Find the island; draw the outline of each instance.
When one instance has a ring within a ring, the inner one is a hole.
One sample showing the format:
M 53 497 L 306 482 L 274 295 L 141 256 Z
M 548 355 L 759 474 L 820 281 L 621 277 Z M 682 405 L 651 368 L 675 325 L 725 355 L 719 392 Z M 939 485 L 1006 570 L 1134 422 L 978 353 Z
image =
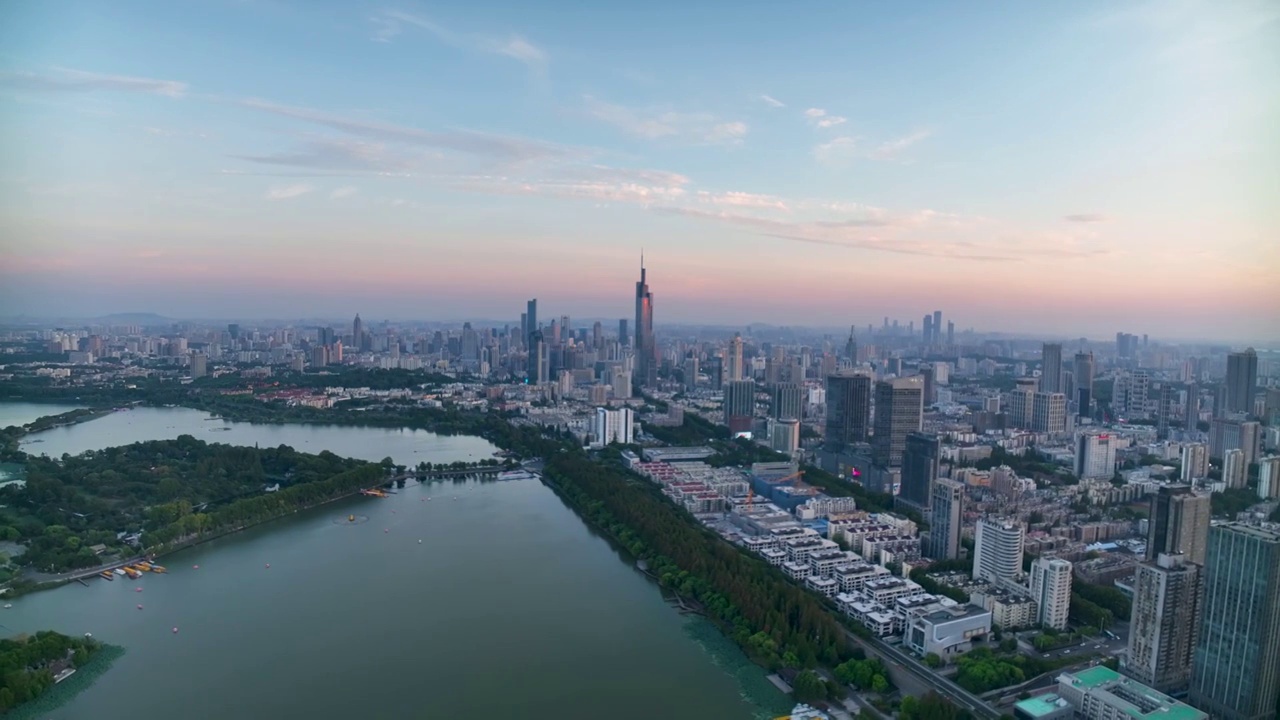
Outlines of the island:
M 122 648 L 102 643 L 92 637 L 74 638 L 52 631 L 41 631 L 34 634 L 0 640 L 0 714 L 16 710 L 16 715 L 36 717 L 49 713 L 91 682 L 93 676 L 105 671 L 113 661 L 123 653 Z

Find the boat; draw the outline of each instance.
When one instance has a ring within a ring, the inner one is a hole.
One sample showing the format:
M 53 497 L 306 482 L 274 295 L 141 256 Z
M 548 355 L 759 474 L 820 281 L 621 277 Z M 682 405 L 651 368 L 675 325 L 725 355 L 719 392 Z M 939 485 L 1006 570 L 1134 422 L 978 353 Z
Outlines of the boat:
M 145 572 L 149 572 L 153 569 L 150 563 L 146 561 L 142 561 L 134 565 L 134 568 Z
M 110 570 L 106 570 L 99 573 L 101 577 L 108 580 L 113 581 L 115 576 Z
M 136 579 L 140 577 L 142 573 L 136 570 L 131 567 L 125 567 L 124 570 L 127 576 L 132 579 Z
M 168 571 L 164 566 L 152 564 L 151 567 L 151 571 L 154 573 L 165 573 Z
M 114 571 L 115 574 L 120 576 L 124 576 L 127 574 L 126 573 L 123 568 L 116 568 Z

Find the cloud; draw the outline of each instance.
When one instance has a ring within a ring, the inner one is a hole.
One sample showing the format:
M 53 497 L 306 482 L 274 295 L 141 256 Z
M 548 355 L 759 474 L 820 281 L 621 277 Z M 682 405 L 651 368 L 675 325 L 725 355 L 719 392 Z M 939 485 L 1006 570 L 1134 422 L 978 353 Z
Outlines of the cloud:
M 653 186 L 633 183 L 585 182 L 569 182 L 544 180 L 532 181 L 513 181 L 503 178 L 472 178 L 458 184 L 459 189 L 481 192 L 516 195 L 532 195 L 571 199 L 583 199 L 601 202 L 622 202 L 642 205 L 675 200 L 685 195 L 685 189 L 678 186 Z
M 840 136 L 826 143 L 819 144 L 813 148 L 813 155 L 818 161 L 827 164 L 837 164 L 848 161 L 854 158 L 859 147 L 857 138 L 846 136 Z
M 332 190 L 329 195 L 330 199 L 337 199 L 349 197 L 355 195 L 359 190 L 353 186 L 343 186 Z
M 1109 219 L 1106 215 L 1093 213 L 1083 213 L 1079 214 L 1069 214 L 1064 216 L 1063 220 L 1074 223 L 1098 223 L 1105 222 Z
M 557 175 L 568 178 L 601 182 L 626 183 L 675 187 L 681 187 L 690 184 L 690 178 L 681 174 L 667 171 L 646 169 L 618 168 L 600 165 L 569 165 L 558 170 Z
M 702 191 L 698 191 L 695 197 L 701 202 L 726 206 L 766 209 L 790 210 L 785 201 L 775 196 L 734 191 L 717 193 Z
M 768 105 L 774 108 L 783 108 L 787 106 L 784 103 L 766 94 L 762 94 L 758 98 Z
M 588 115 L 613 126 L 628 134 L 647 139 L 658 139 L 669 138 L 688 142 L 712 144 L 740 144 L 749 131 L 748 124 L 739 121 L 723 122 L 708 113 L 685 113 L 662 109 L 635 109 L 601 101 L 587 95 L 584 99 Z
M 50 92 L 80 92 L 103 91 L 131 92 L 160 95 L 172 98 L 179 98 L 186 94 L 188 86 L 183 82 L 129 76 L 101 74 L 75 70 L 56 68 L 50 73 L 12 72 L 0 72 L 0 87 L 20 90 Z
M 256 156 L 248 155 L 234 156 L 247 161 L 262 164 L 333 170 L 346 170 L 392 174 L 405 174 L 414 166 L 403 153 L 389 152 L 384 144 L 337 138 L 325 138 L 309 141 L 300 149 L 290 152 Z
M 519 162 L 543 159 L 564 158 L 584 155 L 583 151 L 540 141 L 473 131 L 455 130 L 444 132 L 433 132 L 394 124 L 350 118 L 312 109 L 286 106 L 259 99 L 248 98 L 236 101 L 240 106 L 280 116 L 301 120 L 365 138 L 387 142 L 393 142 L 447 150 L 509 162 Z
M 883 142 L 874 150 L 870 153 L 870 157 L 877 159 L 891 159 L 917 143 L 931 136 L 933 131 L 921 130 L 898 138 Z
M 313 186 L 306 184 L 294 184 L 290 185 L 278 185 L 270 187 L 264 197 L 268 200 L 273 201 L 285 200 L 295 198 L 309 193 L 315 190 Z
M 810 123 L 820 128 L 830 128 L 845 123 L 848 118 L 828 114 L 824 109 L 816 108 L 810 108 L 804 111 L 805 117 L 809 119 Z
M 375 28 L 374 40 L 381 42 L 389 42 L 401 33 L 405 25 L 424 30 L 445 44 L 458 48 L 495 54 L 514 59 L 534 69 L 543 70 L 549 58 L 545 51 L 518 34 L 501 37 L 456 32 L 423 17 L 399 11 L 388 11 L 372 18 Z

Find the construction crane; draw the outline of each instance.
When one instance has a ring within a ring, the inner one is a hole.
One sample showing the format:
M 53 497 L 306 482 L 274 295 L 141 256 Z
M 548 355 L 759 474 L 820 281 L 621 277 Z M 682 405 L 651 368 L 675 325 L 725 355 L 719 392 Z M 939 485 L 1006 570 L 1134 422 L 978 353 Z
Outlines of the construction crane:
M 800 478 L 806 472 L 802 470 L 779 478 L 767 478 L 763 481 L 772 485 L 779 484 L 791 480 Z M 748 489 L 747 505 L 749 510 L 754 508 L 754 489 L 749 484 Z

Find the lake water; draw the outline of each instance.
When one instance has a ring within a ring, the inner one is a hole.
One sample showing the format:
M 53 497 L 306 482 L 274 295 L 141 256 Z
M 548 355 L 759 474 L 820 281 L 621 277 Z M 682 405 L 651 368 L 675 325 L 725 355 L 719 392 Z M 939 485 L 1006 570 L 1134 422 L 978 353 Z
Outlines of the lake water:
M 49 628 L 69 634 L 88 633 L 129 650 L 108 673 L 55 714 L 60 720 L 278 718 L 764 718 L 789 705 L 779 693 L 748 702 L 737 679 L 717 665 L 718 660 L 689 637 L 686 619 L 667 606 L 654 584 L 631 567 L 607 541 L 591 532 L 548 488 L 535 481 L 483 482 L 411 484 L 387 499 L 351 498 L 166 557 L 169 574 L 78 584 L 18 599 L 0 614 L 1 629 L 14 633 Z M 305 426 L 243 426 L 224 432 L 194 431 L 222 424 L 192 410 L 140 409 L 41 434 L 47 441 L 32 447 L 58 454 L 186 433 L 211 440 L 331 451 L 372 460 L 390 456 L 405 464 L 488 457 L 495 449 L 482 439 L 393 430 Z
M 48 430 L 27 436 L 19 445 L 24 452 L 57 457 L 142 441 L 170 439 L 186 434 L 207 442 L 266 447 L 288 445 L 301 452 L 317 453 L 326 450 L 342 456 L 378 462 L 389 455 L 399 464 L 414 465 L 421 461 L 444 462 L 490 458 L 497 448 L 481 438 L 470 436 L 444 436 L 422 430 L 340 426 L 336 425 L 256 424 L 215 419 L 209 413 L 187 408 L 156 408 L 143 407 L 118 411 L 88 422 Z
M 0 428 L 18 425 L 24 425 L 44 416 L 55 415 L 78 409 L 83 406 L 72 405 L 20 402 L 0 402 Z

